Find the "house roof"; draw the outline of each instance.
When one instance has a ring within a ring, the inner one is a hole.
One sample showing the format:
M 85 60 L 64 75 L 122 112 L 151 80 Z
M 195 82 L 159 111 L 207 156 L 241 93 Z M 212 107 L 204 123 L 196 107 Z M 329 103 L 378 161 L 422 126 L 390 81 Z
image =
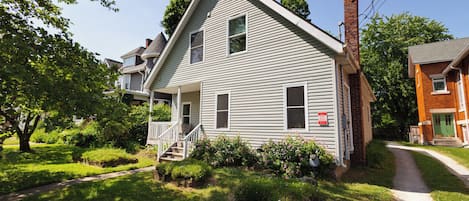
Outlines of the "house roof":
M 105 63 L 109 66 L 108 67 L 116 66 L 118 68 L 122 67 L 123 63 L 112 59 L 106 58 L 105 57 L 105 61 L 104 59 Z
M 453 68 L 454 68 L 460 64 L 465 58 L 469 56 L 469 45 L 467 45 L 464 49 L 460 51 L 454 60 L 444 69 L 443 74 L 445 74 L 445 75 Z
M 409 47 L 408 53 L 409 55 L 409 59 L 408 72 L 410 78 L 414 77 L 415 71 L 415 64 L 427 64 L 453 61 L 458 55 L 461 51 L 469 45 L 469 37 L 463 38 L 451 40 L 436 42 L 413 46 Z
M 167 43 L 167 41 L 163 33 L 159 33 L 156 37 L 141 55 L 143 59 L 145 59 L 153 57 L 159 57 L 161 53 L 165 47 Z
M 409 56 L 411 59 L 413 64 L 423 64 L 443 62 L 448 61 L 452 61 L 458 54 L 458 53 L 468 45 L 469 45 L 469 37 L 465 38 L 444 41 L 413 46 L 409 47 Z
M 138 47 L 125 54 L 121 56 L 122 59 L 127 58 L 134 55 L 141 55 L 145 50 L 145 48 L 143 47 Z
M 344 47 L 343 43 L 339 40 L 313 24 L 303 19 L 292 12 L 277 2 L 272 0 L 257 0 L 292 23 L 313 37 L 317 39 L 328 47 L 335 52 L 340 54 L 344 53 Z M 192 0 L 188 8 L 179 23 L 173 35 L 169 40 L 167 47 L 163 51 L 160 58 L 157 62 L 154 69 L 150 74 L 148 78 L 145 82 L 144 87 L 148 91 L 150 88 L 152 83 L 156 77 L 158 73 L 176 42 L 180 36 L 182 31 L 189 21 L 190 17 L 194 12 L 200 0 Z

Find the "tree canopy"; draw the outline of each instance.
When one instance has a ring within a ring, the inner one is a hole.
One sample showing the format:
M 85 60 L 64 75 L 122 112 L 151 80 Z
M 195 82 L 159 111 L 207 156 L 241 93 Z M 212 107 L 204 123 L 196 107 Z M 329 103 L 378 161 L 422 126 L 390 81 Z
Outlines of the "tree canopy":
M 29 139 L 41 119 L 70 119 L 71 115 L 85 116 L 94 115 L 103 97 L 103 91 L 108 87 L 109 79 L 115 78 L 111 71 L 97 60 L 95 54 L 88 51 L 70 38 L 69 25 L 70 21 L 61 16 L 61 9 L 50 0 L 32 0 L 28 1 L 4 0 L 0 2 L 0 117 L 0 130 L 2 135 L 16 133 L 20 140 L 20 151 L 30 151 Z M 118 10 L 113 7 L 115 1 L 99 0 L 102 5 L 113 10 Z M 68 4 L 76 3 L 76 0 L 59 0 Z M 56 33 L 50 33 L 49 29 L 54 29 Z
M 387 17 L 379 15 L 375 15 L 362 31 L 361 46 L 361 55 L 362 67 L 375 93 L 377 100 L 373 105 L 373 115 L 374 127 L 381 128 L 395 128 L 400 134 L 405 134 L 408 125 L 417 123 L 417 108 L 415 90 L 415 83 L 413 79 L 408 78 L 408 47 L 410 46 L 450 39 L 454 37 L 448 33 L 448 29 L 442 24 L 436 21 L 424 17 L 414 16 L 408 13 L 404 13 Z
M 166 8 L 163 18 L 161 23 L 164 28 L 166 34 L 171 37 L 175 30 L 184 13 L 190 4 L 191 0 L 170 0 L 170 2 Z M 280 3 L 284 6 L 289 9 L 296 14 L 306 20 L 310 13 L 308 4 L 306 0 L 281 0 Z
M 308 4 L 306 0 L 281 0 L 280 3 L 287 8 L 293 12 L 297 15 L 306 20 L 308 20 L 308 16 L 310 15 L 310 12 Z

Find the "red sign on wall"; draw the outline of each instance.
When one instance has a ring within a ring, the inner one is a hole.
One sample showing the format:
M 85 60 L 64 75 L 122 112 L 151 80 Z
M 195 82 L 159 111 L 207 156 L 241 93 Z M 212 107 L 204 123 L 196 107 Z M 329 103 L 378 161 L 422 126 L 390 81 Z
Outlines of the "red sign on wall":
M 318 123 L 320 125 L 328 125 L 328 121 L 327 112 L 318 112 L 318 118 L 319 116 Z

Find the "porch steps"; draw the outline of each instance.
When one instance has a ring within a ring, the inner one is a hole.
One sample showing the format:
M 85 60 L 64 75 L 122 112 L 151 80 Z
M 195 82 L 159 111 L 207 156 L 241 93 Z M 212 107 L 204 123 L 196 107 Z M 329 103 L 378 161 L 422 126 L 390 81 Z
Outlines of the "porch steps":
M 158 162 L 166 162 L 179 161 L 183 160 L 183 150 L 184 150 L 182 141 L 180 141 L 171 146 L 169 150 L 161 156 Z
M 457 147 L 461 147 L 462 146 L 462 142 L 458 139 L 452 138 L 448 138 L 446 139 L 434 139 L 433 141 L 433 145 L 438 146 Z

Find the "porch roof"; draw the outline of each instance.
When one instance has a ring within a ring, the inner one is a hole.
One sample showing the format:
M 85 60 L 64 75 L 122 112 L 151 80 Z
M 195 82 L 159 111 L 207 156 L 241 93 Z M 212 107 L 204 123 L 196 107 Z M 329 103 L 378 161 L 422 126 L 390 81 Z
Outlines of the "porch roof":
M 153 91 L 169 94 L 177 94 L 179 86 L 181 89 L 181 93 L 185 93 L 192 92 L 200 91 L 201 82 L 195 82 L 193 83 L 186 83 L 175 86 L 169 86 L 165 88 L 155 89 L 153 89 Z

